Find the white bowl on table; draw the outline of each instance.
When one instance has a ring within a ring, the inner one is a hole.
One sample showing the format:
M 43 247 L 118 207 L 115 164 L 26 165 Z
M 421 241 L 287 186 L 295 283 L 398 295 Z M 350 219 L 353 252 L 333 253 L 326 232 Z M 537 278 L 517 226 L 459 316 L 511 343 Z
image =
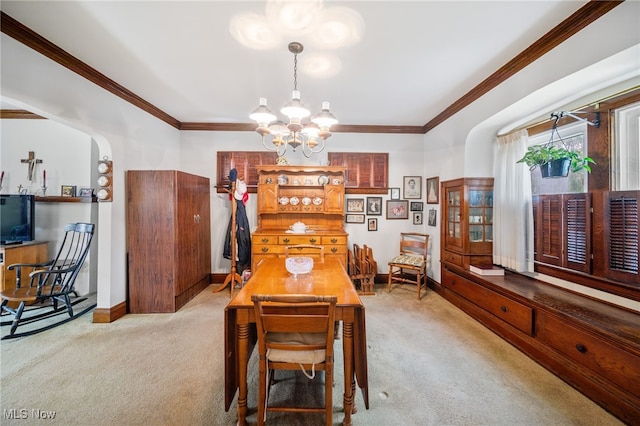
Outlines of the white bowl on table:
M 309 273 L 313 269 L 314 263 L 313 258 L 309 257 L 297 256 L 286 258 L 285 262 L 285 266 L 288 272 L 295 276 L 299 274 L 305 274 Z

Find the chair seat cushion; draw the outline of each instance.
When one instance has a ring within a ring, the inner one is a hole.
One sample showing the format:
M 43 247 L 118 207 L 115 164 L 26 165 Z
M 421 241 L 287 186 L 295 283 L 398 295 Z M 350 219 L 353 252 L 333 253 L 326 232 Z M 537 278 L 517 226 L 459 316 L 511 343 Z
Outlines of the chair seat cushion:
M 268 348 L 267 353 L 267 357 L 270 361 L 277 362 L 282 362 L 304 364 L 317 364 L 325 361 L 325 349 L 315 350 L 305 350 L 299 351 Z M 325 345 L 327 336 L 326 333 L 267 333 L 267 342 L 294 345 Z
M 403 254 L 396 257 L 389 262 L 390 266 L 392 264 L 406 265 L 418 268 L 422 268 L 425 264 L 425 259 L 421 256 L 415 256 Z

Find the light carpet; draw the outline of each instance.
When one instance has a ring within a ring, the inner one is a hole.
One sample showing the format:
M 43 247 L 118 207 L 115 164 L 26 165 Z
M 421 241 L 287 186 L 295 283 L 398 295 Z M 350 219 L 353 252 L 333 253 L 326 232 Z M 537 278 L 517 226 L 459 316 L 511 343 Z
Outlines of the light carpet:
M 174 314 L 128 315 L 110 324 L 93 324 L 91 313 L 40 334 L 1 342 L 1 424 L 102 425 L 233 425 L 237 422 L 236 400 L 228 412 L 224 412 L 224 308 L 230 299 L 227 291 L 213 294 L 213 284 Z M 411 285 L 388 291 L 376 287 L 376 295 L 361 298 L 366 306 L 370 408 L 366 411 L 359 388 L 355 399 L 358 412 L 352 416 L 354 425 L 615 425 L 622 424 L 601 408 L 432 291 L 419 302 Z M 311 383 L 300 373 L 292 373 L 274 387 L 273 396 L 276 400 L 291 397 L 307 401 L 322 401 L 322 374 Z M 342 423 L 343 368 L 341 339 L 335 347 L 334 424 Z M 303 425 L 324 424 L 322 415 L 269 413 L 269 425 Z M 249 364 L 249 424 L 256 424 L 257 376 L 257 359 L 254 351 Z

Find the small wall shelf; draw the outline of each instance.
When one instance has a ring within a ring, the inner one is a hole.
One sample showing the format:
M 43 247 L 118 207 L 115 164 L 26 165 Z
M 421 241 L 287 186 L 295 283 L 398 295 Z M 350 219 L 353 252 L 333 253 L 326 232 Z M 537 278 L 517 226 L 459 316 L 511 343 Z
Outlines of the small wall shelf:
M 56 202 L 75 203 L 86 203 L 97 202 L 97 196 L 87 197 L 74 197 L 52 196 L 36 196 L 35 199 L 36 202 Z

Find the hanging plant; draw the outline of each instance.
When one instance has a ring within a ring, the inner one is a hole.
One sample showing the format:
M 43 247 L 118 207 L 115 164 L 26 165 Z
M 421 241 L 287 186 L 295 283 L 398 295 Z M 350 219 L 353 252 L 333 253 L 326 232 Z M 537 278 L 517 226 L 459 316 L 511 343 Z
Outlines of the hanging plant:
M 526 163 L 531 171 L 535 170 L 539 166 L 543 177 L 556 177 L 561 176 L 566 177 L 569 170 L 574 173 L 585 169 L 589 174 L 591 170 L 590 164 L 596 164 L 592 158 L 585 156 L 577 150 L 572 150 L 568 149 L 558 132 L 557 125 L 560 116 L 552 113 L 551 117 L 555 119 L 549 142 L 545 144 L 529 146 L 525 155 L 516 163 Z M 557 135 L 559 140 L 554 143 L 554 131 Z M 561 170 L 560 174 L 550 173 L 554 170 Z M 557 145 L 559 141 L 562 145 Z

